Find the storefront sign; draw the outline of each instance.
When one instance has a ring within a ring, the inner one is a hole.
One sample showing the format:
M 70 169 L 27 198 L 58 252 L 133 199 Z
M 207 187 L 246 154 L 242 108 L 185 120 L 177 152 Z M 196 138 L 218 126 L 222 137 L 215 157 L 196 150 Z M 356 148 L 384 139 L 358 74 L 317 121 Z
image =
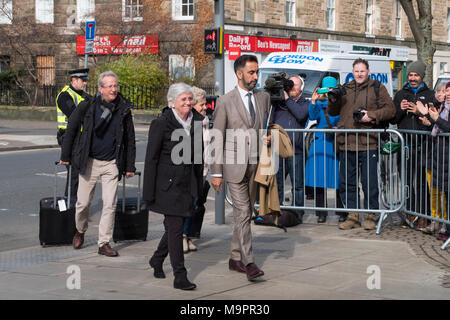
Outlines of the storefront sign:
M 140 35 L 132 36 L 110 35 L 97 35 L 94 39 L 94 43 L 93 54 L 102 55 L 112 54 L 116 55 L 127 54 L 133 54 L 146 53 L 157 54 L 159 42 L 158 39 L 158 35 Z M 85 49 L 85 36 L 77 36 L 77 55 L 84 55 Z
M 318 41 L 301 40 L 281 38 L 261 37 L 246 35 L 239 35 L 225 34 L 225 47 L 227 50 L 238 47 L 241 51 L 260 52 L 318 52 Z
M 407 61 L 409 53 L 409 48 L 405 46 L 395 46 L 374 44 L 360 43 L 356 43 L 340 41 L 330 40 L 325 40 L 319 39 L 319 52 L 327 54 L 335 54 L 348 53 L 352 51 L 364 52 L 366 54 L 371 55 L 384 56 L 388 58 L 393 61 Z

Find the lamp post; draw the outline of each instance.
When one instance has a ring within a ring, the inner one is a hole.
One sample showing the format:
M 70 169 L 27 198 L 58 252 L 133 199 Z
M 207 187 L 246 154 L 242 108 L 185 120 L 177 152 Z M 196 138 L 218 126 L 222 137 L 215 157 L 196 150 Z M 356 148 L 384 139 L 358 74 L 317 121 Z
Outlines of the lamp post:
M 224 94 L 224 54 L 216 54 L 214 61 L 214 67 L 216 96 Z M 225 182 L 222 189 L 219 193 L 215 193 L 215 224 L 225 224 Z M 215 0 L 214 3 L 215 25 L 216 28 L 222 28 L 223 31 L 224 23 L 224 0 Z

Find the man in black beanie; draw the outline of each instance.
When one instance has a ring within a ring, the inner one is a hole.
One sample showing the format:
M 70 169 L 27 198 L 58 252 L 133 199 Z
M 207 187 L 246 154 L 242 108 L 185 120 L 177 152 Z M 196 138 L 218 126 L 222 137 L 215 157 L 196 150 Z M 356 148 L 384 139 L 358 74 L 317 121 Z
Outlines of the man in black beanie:
M 99 76 L 98 85 L 99 93 L 92 99 L 81 102 L 69 119 L 68 127 L 63 141 L 61 157 L 61 164 L 68 165 L 71 161 L 80 173 L 79 178 L 78 199 L 76 205 L 76 225 L 77 231 L 73 239 L 73 247 L 78 250 L 83 244 L 88 225 L 89 208 L 98 178 L 102 179 L 102 195 L 103 205 L 99 228 L 98 253 L 107 256 L 117 256 L 118 252 L 110 247 L 109 242 L 112 237 L 117 199 L 118 182 L 123 174 L 128 178 L 134 176 L 135 169 L 135 156 L 136 152 L 134 127 L 131 112 L 131 104 L 118 93 L 118 78 L 112 71 L 106 71 Z
M 408 82 L 396 94 L 394 98 L 394 103 L 396 107 L 396 117 L 390 122 L 397 125 L 398 129 L 431 131 L 431 127 L 425 126 L 419 118 L 421 115 L 417 109 L 416 102 L 420 101 L 426 106 L 430 103 L 436 103 L 435 94 L 423 81 L 425 75 L 426 65 L 421 60 L 417 60 L 409 65 L 407 69 L 407 76 Z M 405 140 L 405 144 L 409 146 L 409 156 L 406 165 L 406 183 L 410 189 L 410 198 L 406 202 L 406 209 L 413 212 L 427 214 L 425 205 L 429 196 L 426 179 L 426 167 L 427 157 L 425 148 L 426 144 L 427 136 L 418 136 L 416 140 L 414 135 L 403 133 Z M 417 227 L 420 231 L 426 228 L 426 219 L 420 219 Z M 412 222 L 416 217 L 412 215 L 407 215 L 408 219 Z

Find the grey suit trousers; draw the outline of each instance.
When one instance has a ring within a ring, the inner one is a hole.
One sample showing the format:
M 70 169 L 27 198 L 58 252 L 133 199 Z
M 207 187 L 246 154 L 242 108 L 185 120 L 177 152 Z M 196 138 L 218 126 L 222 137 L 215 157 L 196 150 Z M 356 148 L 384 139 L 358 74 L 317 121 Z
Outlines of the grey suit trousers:
M 250 263 L 254 263 L 254 259 L 252 251 L 252 242 L 251 225 L 252 209 L 256 199 L 257 191 L 257 185 L 254 179 L 257 167 L 256 165 L 248 165 L 245 175 L 242 181 L 238 183 L 227 182 L 227 186 L 233 203 L 233 208 L 234 224 L 231 245 L 231 259 L 238 261 L 241 261 L 246 265 Z

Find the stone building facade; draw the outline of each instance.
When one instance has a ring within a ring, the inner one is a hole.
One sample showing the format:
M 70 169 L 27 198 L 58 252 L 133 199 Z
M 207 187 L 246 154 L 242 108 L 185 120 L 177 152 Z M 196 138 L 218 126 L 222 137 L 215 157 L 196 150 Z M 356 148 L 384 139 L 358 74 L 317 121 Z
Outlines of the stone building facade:
M 38 79 L 38 84 L 60 86 L 68 81 L 67 70 L 84 66 L 84 54 L 80 52 L 80 37 L 84 38 L 86 21 L 96 20 L 96 32 L 95 49 L 96 54 L 89 56 L 89 67 L 118 56 L 114 54 L 101 54 L 102 50 L 97 50 L 97 43 L 101 43 L 105 51 L 106 42 L 113 37 L 120 38 L 144 35 L 156 36 L 156 52 L 161 58 L 163 67 L 168 71 L 177 70 L 174 77 L 192 76 L 194 72 L 206 74 L 206 78 L 213 79 L 213 74 L 208 75 L 208 68 L 199 68 L 195 71 L 196 61 L 206 57 L 198 57 L 203 48 L 193 48 L 194 39 L 193 35 L 200 35 L 199 30 L 214 24 L 213 0 L 78 0 L 1 0 L 0 5 L 0 39 L 4 45 L 0 46 L 0 72 L 9 68 L 24 69 L 36 75 L 42 74 L 46 79 Z M 145 46 L 139 50 L 146 50 Z M 28 81 L 33 81 L 29 76 Z M 201 67 L 207 63 L 201 63 Z
M 327 48 L 333 46 L 342 50 L 346 50 L 350 44 L 358 48 L 370 49 L 373 54 L 381 55 L 396 52 L 402 52 L 401 56 L 392 56 L 393 78 L 398 82 L 397 87 L 401 86 L 406 76 L 405 72 L 406 66 L 409 62 L 417 59 L 417 53 L 414 40 L 407 17 L 398 0 L 263 0 L 259 1 L 251 0 L 225 0 L 225 34 L 246 36 L 261 37 L 277 39 L 300 39 L 306 41 L 318 41 L 317 49 L 312 50 L 327 52 Z M 436 44 L 436 52 L 434 58 L 433 78 L 436 79 L 439 74 L 450 71 L 450 0 L 432 0 L 433 26 L 433 39 Z M 254 51 L 261 60 L 269 54 L 267 52 Z
M 213 0 L 3 0 L 0 3 L 0 71 L 13 67 L 21 67 L 38 77 L 41 84 L 63 85 L 67 80 L 67 70 L 84 66 L 84 55 L 77 51 L 77 37 L 84 36 L 84 22 L 94 18 L 97 24 L 96 34 L 105 36 L 118 35 L 157 35 L 157 54 L 162 58 L 163 66 L 173 78 L 196 75 L 196 82 L 202 85 L 214 84 L 213 65 L 210 57 L 203 56 L 201 37 L 204 27 L 213 26 Z M 249 36 L 252 41 L 272 39 L 275 44 L 272 51 L 291 45 L 291 50 L 322 51 L 328 45 L 343 48 L 349 43 L 371 49 L 374 55 L 388 53 L 398 49 L 407 55 L 393 59 L 393 74 L 399 84 L 403 81 L 405 65 L 416 58 L 415 45 L 406 15 L 399 7 L 399 0 L 225 0 L 225 46 L 230 36 Z M 437 46 L 434 62 L 434 79 L 441 72 L 450 71 L 450 0 L 433 0 L 433 38 Z M 111 57 L 107 55 L 97 54 L 89 58 L 90 66 Z M 271 51 L 266 49 L 254 49 L 260 58 L 264 58 Z M 224 63 L 231 65 L 226 46 Z

